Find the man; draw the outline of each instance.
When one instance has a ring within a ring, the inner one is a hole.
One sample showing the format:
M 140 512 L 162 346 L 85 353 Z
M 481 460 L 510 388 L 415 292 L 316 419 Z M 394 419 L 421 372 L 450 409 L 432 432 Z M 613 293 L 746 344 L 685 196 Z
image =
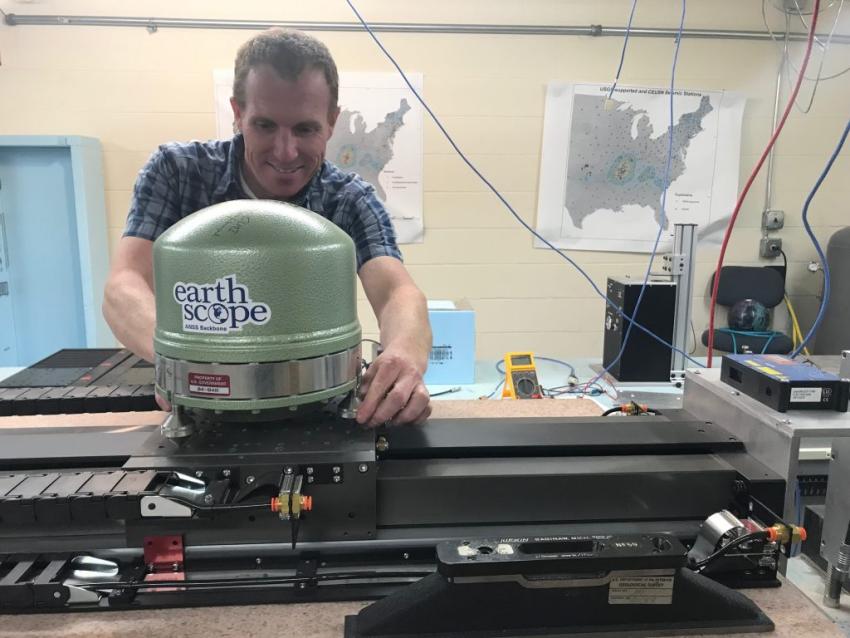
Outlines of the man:
M 364 374 L 357 420 L 372 427 L 386 422 L 404 423 L 424 420 L 430 413 L 429 396 L 422 379 L 427 365 L 431 336 L 424 297 L 403 266 L 390 219 L 371 186 L 357 176 L 344 173 L 323 158 L 338 115 L 338 73 L 329 51 L 321 42 L 305 34 L 274 29 L 259 34 L 241 47 L 236 58 L 232 106 L 237 134 L 232 140 L 162 145 L 141 171 L 136 184 L 125 231 L 115 254 L 105 292 L 103 312 L 116 337 L 133 352 L 152 361 L 155 314 L 152 273 L 152 244 L 159 234 L 183 217 L 212 204 L 235 199 L 260 198 L 291 202 L 323 215 L 348 232 L 356 244 L 358 275 L 379 322 L 383 352 Z

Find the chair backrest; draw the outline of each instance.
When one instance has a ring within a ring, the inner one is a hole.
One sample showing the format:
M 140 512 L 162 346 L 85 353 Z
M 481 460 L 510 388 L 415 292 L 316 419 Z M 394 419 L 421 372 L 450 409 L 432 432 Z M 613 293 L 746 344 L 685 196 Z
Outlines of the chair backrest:
M 782 302 L 785 293 L 783 277 L 777 270 L 769 267 L 747 266 L 723 266 L 721 270 L 717 301 L 719 305 L 730 306 L 743 299 L 753 299 L 760 302 L 770 309 Z

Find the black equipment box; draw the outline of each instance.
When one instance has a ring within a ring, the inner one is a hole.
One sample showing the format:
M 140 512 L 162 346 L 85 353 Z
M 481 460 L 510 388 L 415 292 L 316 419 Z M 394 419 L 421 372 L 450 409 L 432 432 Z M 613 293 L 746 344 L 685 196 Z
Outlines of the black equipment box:
M 607 295 L 625 314 L 668 343 L 672 341 L 675 310 L 676 284 L 670 281 L 648 281 L 636 317 L 634 311 L 643 284 L 642 280 L 626 278 L 608 278 Z M 610 369 L 610 374 L 620 381 L 670 381 L 671 349 L 634 325 L 621 358 Z M 606 303 L 603 360 L 603 366 L 608 369 L 621 350 L 630 322 L 614 308 Z
M 798 362 L 781 355 L 733 354 L 722 357 L 721 380 L 745 394 L 780 412 L 785 412 L 790 409 L 847 411 L 850 394 L 850 381 L 824 371 L 812 364 Z
M 154 395 L 154 366 L 124 349 L 63 349 L 0 382 L 0 416 L 140 411 L 158 410 Z

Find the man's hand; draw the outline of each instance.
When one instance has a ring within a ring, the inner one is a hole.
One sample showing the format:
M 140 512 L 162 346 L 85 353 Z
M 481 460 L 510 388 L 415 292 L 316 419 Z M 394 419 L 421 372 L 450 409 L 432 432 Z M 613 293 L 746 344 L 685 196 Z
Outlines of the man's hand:
M 373 427 L 387 422 L 398 423 L 411 423 L 423 421 L 430 415 L 430 396 L 423 382 L 423 376 L 427 368 L 432 336 L 428 320 L 425 297 L 416 286 L 400 261 L 392 257 L 382 256 L 367 261 L 359 270 L 361 282 L 378 320 L 384 352 L 375 359 L 363 377 L 361 388 L 362 403 L 358 409 L 357 422 Z
M 358 409 L 357 420 L 360 424 L 375 427 L 390 422 L 394 424 L 418 423 L 427 419 L 431 412 L 429 392 L 423 382 L 422 373 L 408 354 L 389 347 L 371 363 L 362 380 L 360 390 L 363 401 Z
M 172 412 L 172 405 L 163 397 L 159 394 L 155 392 L 155 400 L 160 410 L 168 412 Z

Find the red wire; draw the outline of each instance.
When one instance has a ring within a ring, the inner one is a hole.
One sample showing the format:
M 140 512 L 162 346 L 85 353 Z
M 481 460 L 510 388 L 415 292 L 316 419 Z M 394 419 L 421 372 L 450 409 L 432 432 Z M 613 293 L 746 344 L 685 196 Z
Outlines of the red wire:
M 775 142 L 783 128 L 795 101 L 801 86 L 809 60 L 812 48 L 819 11 L 820 0 L 814 0 L 814 5 L 811 24 L 808 36 L 806 51 L 794 89 L 781 119 L 770 140 L 747 181 L 737 201 L 723 239 L 713 282 L 709 314 L 709 324 L 707 354 L 707 366 L 711 369 L 714 341 L 715 311 L 721 271 L 728 243 L 735 223 L 741 208 L 750 188 Z

